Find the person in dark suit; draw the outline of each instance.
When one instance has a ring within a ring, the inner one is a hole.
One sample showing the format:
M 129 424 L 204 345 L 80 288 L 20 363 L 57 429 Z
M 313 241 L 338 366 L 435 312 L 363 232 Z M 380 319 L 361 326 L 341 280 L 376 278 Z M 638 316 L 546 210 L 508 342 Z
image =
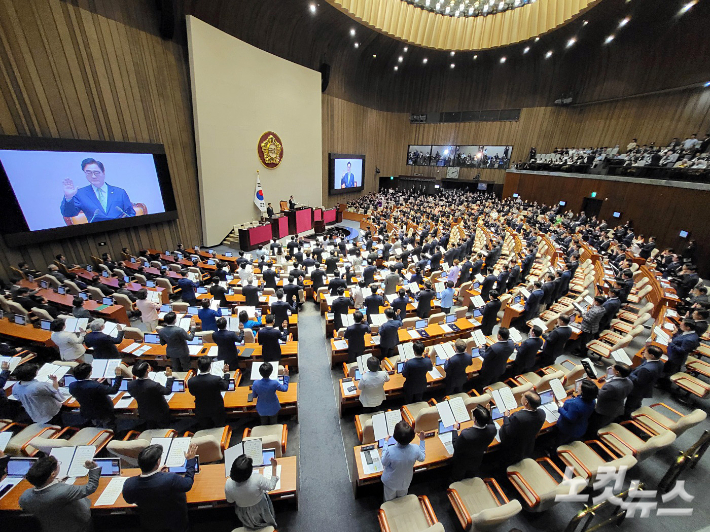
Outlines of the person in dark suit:
M 679 330 L 676 328 L 673 336 L 667 347 L 667 353 L 668 359 L 665 363 L 664 368 L 664 385 L 670 385 L 669 378 L 676 373 L 680 372 L 687 359 L 688 355 L 694 351 L 700 344 L 699 338 L 695 328 L 695 323 L 692 319 L 686 318 L 681 322 Z
M 86 335 L 84 341 L 85 345 L 93 350 L 93 357 L 97 359 L 113 359 L 122 358 L 116 346 L 123 341 L 124 333 L 122 326 L 118 325 L 118 333 L 116 337 L 110 336 L 102 332 L 105 327 L 105 321 L 99 318 L 93 321 L 88 325 L 91 332 Z
M 612 288 L 610 291 L 610 296 L 602 305 L 605 311 L 605 313 L 600 321 L 599 330 L 605 330 L 609 328 L 612 320 L 616 318 L 621 306 L 620 294 L 620 290 L 616 288 Z
M 197 445 L 192 443 L 185 454 L 186 464 L 186 471 L 184 475 L 161 471 L 160 467 L 163 450 L 162 445 L 150 445 L 141 451 L 138 457 L 138 464 L 141 470 L 141 475 L 132 477 L 125 481 L 123 488 L 123 497 L 126 502 L 137 506 L 142 529 L 157 532 L 185 532 L 189 530 L 188 508 L 185 493 L 191 490 L 196 467 Z
M 391 308 L 386 308 L 385 313 L 387 321 L 379 327 L 380 345 L 380 350 L 381 358 L 384 358 L 392 356 L 396 353 L 396 348 L 399 343 L 398 329 L 403 325 L 402 320 L 395 315 L 395 311 Z
M 538 325 L 533 325 L 529 331 L 528 338 L 522 342 L 517 348 L 517 355 L 511 372 L 512 376 L 516 376 L 534 370 L 537 355 L 543 344 L 542 334 L 542 330 Z
M 552 303 L 553 298 L 555 292 L 554 275 L 548 272 L 545 276 L 545 281 L 542 285 L 543 297 L 540 303 L 540 309 L 543 310 L 548 308 Z
M 277 275 L 276 271 L 272 268 L 273 264 L 273 261 L 267 261 L 267 267 L 262 273 L 265 288 L 277 289 Z
M 518 462 L 523 459 L 532 456 L 537 435 L 544 424 L 546 416 L 543 410 L 539 408 L 541 403 L 540 397 L 537 393 L 530 391 L 523 394 L 521 401 L 523 408 L 511 415 L 509 411 L 504 411 L 503 425 L 500 430 L 501 447 L 499 451 L 500 463 L 505 466 Z
M 459 280 L 458 284 L 459 286 L 471 280 L 472 276 L 471 271 L 472 273 L 473 264 L 468 256 L 462 264 L 461 264 Z
M 545 340 L 540 359 L 540 363 L 542 367 L 548 366 L 555 363 L 558 356 L 562 355 L 566 343 L 572 335 L 572 330 L 569 325 L 570 321 L 570 316 L 566 315 L 560 315 L 558 319 L 557 327 L 545 336 Z
M 595 409 L 599 389 L 595 383 L 585 378 L 581 383 L 581 387 L 579 395 L 575 392 L 574 396 L 568 399 L 563 403 L 556 399 L 555 400 L 558 407 L 559 417 L 557 421 L 557 446 L 562 445 L 581 438 L 587 432 L 589 420 Z
M 199 284 L 192 281 L 186 277 L 183 277 L 178 280 L 177 286 L 180 290 L 180 294 L 182 301 L 187 302 L 189 306 L 194 306 L 196 302 L 196 298 L 195 291 L 199 286 Z
M 289 210 L 295 210 L 296 206 L 296 203 L 292 195 L 289 199 L 288 201 L 289 205 Z
M 514 287 L 518 284 L 520 276 L 520 271 L 521 271 L 520 267 L 515 261 L 511 261 L 509 268 L 509 275 L 507 285 L 508 291 Z
M 187 342 L 194 338 L 194 329 L 191 327 L 189 332 L 175 325 L 176 319 L 176 314 L 171 311 L 164 316 L 164 327 L 158 331 L 161 345 L 167 345 L 166 350 L 166 355 L 177 371 L 188 371 L 190 368 L 190 356 Z
M 257 336 L 257 341 L 262 347 L 262 357 L 264 362 L 280 362 L 281 356 L 281 351 L 280 342 L 286 342 L 288 339 L 288 332 L 282 333 L 279 329 L 274 327 L 275 316 L 271 314 L 265 317 L 266 326 L 260 329 Z
M 619 294 L 619 298 L 622 304 L 626 303 L 629 296 L 634 285 L 633 280 L 633 272 L 627 269 L 622 272 L 621 280 L 617 280 L 617 285 L 620 291 Z
M 506 370 L 506 365 L 508 360 L 514 349 L 514 344 L 509 338 L 510 333 L 507 328 L 501 327 L 498 331 L 497 339 L 498 341 L 486 349 L 482 355 L 482 366 L 476 381 L 475 387 L 478 392 L 490 384 L 496 382 L 502 377 Z
M 663 362 L 661 358 L 663 354 L 662 350 L 658 347 L 654 345 L 646 346 L 643 354 L 644 362 L 632 371 L 629 378 L 634 385 L 626 400 L 624 412 L 624 417 L 630 417 L 630 414 L 641 407 L 643 399 L 652 397 L 655 384 L 661 377 L 663 373 Z
M 103 163 L 92 158 L 86 158 L 81 163 L 81 168 L 90 185 L 77 189 L 71 178 L 63 179 L 63 191 L 64 195 L 60 206 L 60 210 L 63 217 L 73 217 L 83 212 L 89 223 L 137 216 L 131 201 L 125 190 L 105 183 L 105 169 Z
M 452 436 L 452 442 L 454 451 L 450 471 L 450 481 L 457 481 L 467 478 L 472 478 L 478 475 L 484 454 L 496 435 L 496 428 L 487 409 L 479 404 L 472 412 L 474 423 L 473 427 L 467 428 L 458 433 L 461 424 L 456 423 Z
M 374 276 L 377 270 L 372 261 L 368 260 L 368 264 L 363 270 L 363 281 L 368 285 L 375 283 Z
M 337 252 L 333 251 L 330 256 L 325 259 L 326 273 L 327 275 L 331 275 L 335 273 L 339 261 L 338 259 Z
M 413 351 L 415 356 L 405 362 L 402 372 L 405 381 L 403 385 L 403 389 L 405 396 L 405 403 L 408 404 L 423 400 L 423 394 L 427 386 L 427 381 L 426 377 L 427 373 L 433 369 L 436 361 L 434 350 L 429 350 L 429 354 L 428 359 L 424 357 L 426 350 L 425 345 L 418 340 L 413 343 Z
M 476 275 L 480 274 L 484 263 L 482 254 L 477 252 L 476 259 L 472 265 L 471 271 L 470 275 L 469 280 L 473 279 Z
M 296 306 L 295 304 L 296 300 L 292 298 L 289 302 L 283 300 L 284 296 L 284 291 L 279 288 L 276 292 L 277 301 L 271 304 L 270 309 L 277 323 L 281 323 L 285 320 L 288 320 L 289 316 L 288 311 L 292 313 L 296 313 Z
M 432 285 L 431 281 L 427 280 L 424 283 L 424 289 L 417 293 L 416 298 L 418 302 L 417 309 L 417 314 L 419 318 L 424 319 L 428 318 L 431 312 L 431 302 L 436 296 L 436 292 L 432 289 Z
M 587 434 L 588 437 L 595 437 L 598 430 L 613 422 L 624 413 L 624 404 L 633 387 L 633 383 L 629 378 L 631 372 L 631 368 L 624 364 L 618 363 L 609 368 L 604 384 L 600 390 L 597 399 L 595 410 L 590 419 Z
M 311 271 L 312 290 L 314 294 L 317 293 L 318 289 L 325 286 L 326 273 L 322 268 L 321 270 L 320 264 L 316 264 L 315 269 Z
M 222 360 L 228 365 L 233 368 L 238 367 L 238 358 L 239 350 L 236 345 L 244 340 L 243 332 L 241 334 L 227 329 L 227 320 L 222 317 L 216 320 L 217 330 L 212 335 L 213 341 L 218 347 L 217 359 Z
M 337 296 L 333 301 L 331 305 L 331 311 L 334 315 L 334 327 L 336 331 L 343 327 L 342 315 L 347 315 L 351 306 L 354 306 L 353 298 L 344 296 L 345 290 L 343 287 L 338 287 L 337 292 Z
M 283 286 L 283 292 L 286 297 L 286 301 L 294 301 L 296 310 L 301 303 L 300 298 L 300 292 L 301 287 L 297 284 L 293 283 L 297 278 L 289 274 L 288 283 Z
M 337 295 L 337 291 L 338 287 L 342 287 L 346 290 L 348 286 L 347 274 L 340 274 L 336 272 L 335 277 L 329 281 L 328 286 L 329 293 L 333 296 Z
M 259 291 L 258 287 L 253 284 L 254 280 L 253 276 L 249 276 L 247 279 L 247 284 L 242 287 L 242 293 L 245 297 L 245 305 L 247 306 L 260 307 L 259 296 Z
M 355 323 L 349 326 L 345 331 L 343 338 L 348 341 L 348 362 L 352 363 L 356 361 L 358 357 L 364 355 L 365 345 L 365 335 L 369 333 L 370 329 L 367 323 L 363 323 L 363 315 L 360 311 L 356 311 L 353 315 Z
M 384 307 L 385 303 L 383 297 L 377 293 L 379 285 L 374 284 L 370 287 L 371 291 L 371 294 L 364 298 L 364 303 L 366 310 L 367 319 L 368 323 L 371 323 L 371 314 L 379 314 L 380 307 Z
M 490 299 L 482 309 L 481 322 L 481 330 L 484 335 L 487 336 L 491 335 L 494 327 L 497 322 L 497 315 L 502 305 L 501 301 L 499 299 L 499 293 L 495 290 L 491 290 L 489 295 Z
M 466 352 L 466 341 L 459 339 L 455 341 L 455 347 L 456 353 L 444 362 L 446 395 L 462 392 L 467 380 L 466 368 L 472 364 L 472 355 Z
M 497 281 L 497 277 L 491 273 L 485 277 L 483 281 L 480 286 L 480 293 L 481 297 L 484 301 L 488 301 L 490 298 L 490 293 L 493 289 L 494 285 Z
M 400 320 L 406 319 L 407 311 L 407 306 L 410 302 L 410 298 L 407 296 L 407 292 L 404 288 L 400 288 L 397 294 L 399 296 L 391 302 L 391 307 Z
M 507 264 L 503 266 L 503 269 L 497 278 L 495 289 L 499 294 L 504 294 L 507 290 L 507 284 L 510 274 L 509 269 Z
M 226 415 L 223 398 L 221 392 L 228 391 L 230 379 L 229 367 L 226 363 L 223 368 L 223 378 L 219 377 L 210 373 L 211 365 L 211 358 L 203 355 L 198 361 L 198 374 L 187 380 L 188 392 L 195 397 L 195 415 L 202 430 L 217 427 L 222 427 L 226 425 Z
M 90 379 L 92 368 L 91 364 L 81 363 L 72 369 L 72 374 L 77 380 L 69 385 L 69 391 L 79 404 L 82 418 L 96 426 L 116 431 L 116 422 L 113 402 L 109 396 L 117 393 L 122 382 L 121 370 L 118 366 L 115 371 L 116 377 L 111 385 Z
M 127 383 L 127 391 L 137 401 L 139 419 L 147 424 L 148 429 L 169 427 L 170 421 L 170 413 L 168 404 L 164 396 L 172 394 L 173 380 L 171 367 L 166 368 L 165 373 L 167 379 L 165 387 L 149 378 L 150 365 L 144 360 L 140 360 L 132 366 L 132 372 L 135 379 Z
M 219 277 L 215 276 L 211 278 L 212 286 L 209 288 L 209 292 L 214 298 L 220 302 L 220 307 L 228 307 L 229 305 L 226 297 L 227 295 L 227 291 L 224 287 L 219 284 Z

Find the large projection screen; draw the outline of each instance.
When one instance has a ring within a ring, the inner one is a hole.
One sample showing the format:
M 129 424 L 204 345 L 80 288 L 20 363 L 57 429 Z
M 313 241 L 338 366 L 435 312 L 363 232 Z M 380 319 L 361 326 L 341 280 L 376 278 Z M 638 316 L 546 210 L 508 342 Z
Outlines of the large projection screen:
M 192 16 L 187 16 L 190 69 L 203 227 L 203 245 L 215 245 L 222 241 L 234 225 L 258 219 L 260 212 L 253 202 L 258 169 L 266 201 L 278 209 L 279 201 L 288 199 L 291 194 L 298 204 L 316 207 L 322 205 L 321 77 L 319 72 L 298 65 L 258 49 L 223 32 Z M 284 157 L 276 169 L 264 168 L 257 155 L 257 142 L 265 131 L 274 131 L 283 143 Z

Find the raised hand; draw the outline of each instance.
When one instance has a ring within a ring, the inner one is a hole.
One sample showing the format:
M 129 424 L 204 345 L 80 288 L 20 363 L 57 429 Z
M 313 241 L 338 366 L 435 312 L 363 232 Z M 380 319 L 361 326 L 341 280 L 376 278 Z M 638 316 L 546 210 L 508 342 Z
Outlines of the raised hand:
M 91 460 L 86 460 L 84 464 L 84 467 L 90 470 L 99 467 L 95 461 Z
M 77 193 L 77 189 L 73 182 L 71 178 L 63 179 L 63 190 L 65 198 L 68 201 L 72 199 Z
M 168 377 L 171 377 L 173 375 L 172 368 L 170 367 L 166 367 L 165 371 L 165 375 Z
M 188 460 L 194 459 L 197 455 L 197 452 L 198 448 L 196 444 L 192 443 L 191 443 L 188 450 L 185 454 L 185 458 Z

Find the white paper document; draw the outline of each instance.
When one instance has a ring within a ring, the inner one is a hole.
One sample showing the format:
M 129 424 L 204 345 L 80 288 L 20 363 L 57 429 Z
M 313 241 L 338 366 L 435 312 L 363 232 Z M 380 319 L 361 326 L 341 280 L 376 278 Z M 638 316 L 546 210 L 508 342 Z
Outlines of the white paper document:
M 453 455 L 454 450 L 453 447 L 452 437 L 454 432 L 450 431 L 443 434 L 439 434 L 439 439 L 446 449 L 449 455 Z
M 23 357 L 17 356 L 13 357 L 7 356 L 1 356 L 0 358 L 0 362 L 7 362 L 9 365 L 9 370 L 11 374 L 14 371 L 21 361 Z
M 441 421 L 445 427 L 450 427 L 457 422 L 462 423 L 470 420 L 470 418 L 462 399 L 457 397 L 458 401 L 455 400 L 439 402 L 436 406 L 440 416 Z
M 94 506 L 109 506 L 114 504 L 122 493 L 123 485 L 130 477 L 113 477 L 94 504 Z
M 518 406 L 514 396 L 512 392 L 509 387 L 505 387 L 495 390 L 490 391 L 491 397 L 499 411 L 514 410 Z
M 364 474 L 373 474 L 378 473 L 383 471 L 383 467 L 381 461 L 380 455 L 377 449 L 373 449 L 366 451 L 361 451 L 361 461 L 363 468 Z M 370 463 L 367 463 L 369 459 Z
M 254 362 L 251 367 L 251 373 L 250 378 L 252 381 L 259 380 L 263 377 L 259 374 L 259 369 L 263 362 Z M 272 372 L 270 375 L 270 380 L 278 380 L 278 362 L 273 361 L 269 363 L 272 365 Z
M 0 495 L 0 499 L 6 495 L 11 491 L 24 479 L 21 477 L 7 477 L 0 482 L 0 492 L 3 495 Z M 12 486 L 12 487 L 3 493 L 6 486 Z
M 88 475 L 88 470 L 84 467 L 84 463 L 88 460 L 93 460 L 96 450 L 96 446 L 79 446 L 77 447 L 58 447 L 51 450 L 50 455 L 56 458 L 60 467 L 59 477 L 77 477 Z
M 345 350 L 348 348 L 348 344 L 346 340 L 334 340 L 334 348 L 337 350 Z
M 0 433 L 0 451 L 4 452 L 8 443 L 12 437 L 14 433 L 7 431 Z
M 567 395 L 564 387 L 562 383 L 559 379 L 553 379 L 549 381 L 551 390 L 553 391 L 553 394 L 558 401 L 563 401 Z
M 481 330 L 477 329 L 472 332 L 471 336 L 478 347 L 485 347 L 486 343 L 486 339 Z
M 151 438 L 151 445 L 160 444 L 163 448 L 163 453 L 161 459 L 161 466 L 174 467 L 179 467 L 185 464 L 185 455 L 189 448 L 191 440 L 191 437 L 180 437 L 176 438 Z
M 632 362 L 628 356 L 624 349 L 617 349 L 611 353 L 611 356 L 616 362 L 625 364 L 631 366 Z
M 281 474 L 282 466 L 277 464 L 276 471 L 276 476 L 279 478 L 273 490 L 271 491 L 276 491 L 281 489 Z M 272 467 L 268 465 L 261 470 L 261 474 L 269 481 L 271 477 Z
M 141 342 L 135 342 L 131 344 L 122 349 L 121 352 L 126 353 L 131 353 L 137 349 L 141 346 Z
M 428 372 L 432 379 L 437 380 L 443 378 L 443 376 L 438 370 L 435 366 L 431 371 Z

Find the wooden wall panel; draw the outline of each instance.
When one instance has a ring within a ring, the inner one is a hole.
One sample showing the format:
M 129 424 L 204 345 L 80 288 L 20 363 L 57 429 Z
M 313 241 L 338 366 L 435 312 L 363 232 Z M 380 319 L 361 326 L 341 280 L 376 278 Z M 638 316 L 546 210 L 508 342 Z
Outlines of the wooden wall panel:
M 611 214 L 616 211 L 622 213 L 619 223 L 633 222 L 636 234 L 642 234 L 647 237 L 653 235 L 657 237 L 659 247 L 672 247 L 679 251 L 686 241 L 678 237 L 681 230 L 691 231 L 691 237 L 697 240 L 700 274 L 706 278 L 710 273 L 710 226 L 707 222 L 707 206 L 710 201 L 710 191 L 649 184 L 541 174 L 508 172 L 503 191 L 503 197 L 510 197 L 515 192 L 528 201 L 535 201 L 551 205 L 563 200 L 567 202 L 566 207 L 576 212 L 581 210 L 583 199 L 590 196 L 591 192 L 598 192 L 596 197 L 604 201 L 599 216 L 613 226 L 617 223 Z
M 147 247 L 168 248 L 181 241 L 191 244 L 199 241 L 201 231 L 191 107 L 185 50 L 179 43 L 163 40 L 157 35 L 158 19 L 152 3 L 141 0 L 91 0 L 71 1 L 49 0 L 0 0 L 0 134 L 40 137 L 156 143 L 165 145 L 179 216 L 178 220 L 26 247 L 10 248 L 0 241 L 0 276 L 8 278 L 8 266 L 24 259 L 42 271 L 57 253 L 64 252 L 70 261 L 85 262 L 93 255 L 109 252 L 117 256 L 123 246 L 136 250 Z M 100 247 L 99 241 L 106 241 L 108 246 Z

